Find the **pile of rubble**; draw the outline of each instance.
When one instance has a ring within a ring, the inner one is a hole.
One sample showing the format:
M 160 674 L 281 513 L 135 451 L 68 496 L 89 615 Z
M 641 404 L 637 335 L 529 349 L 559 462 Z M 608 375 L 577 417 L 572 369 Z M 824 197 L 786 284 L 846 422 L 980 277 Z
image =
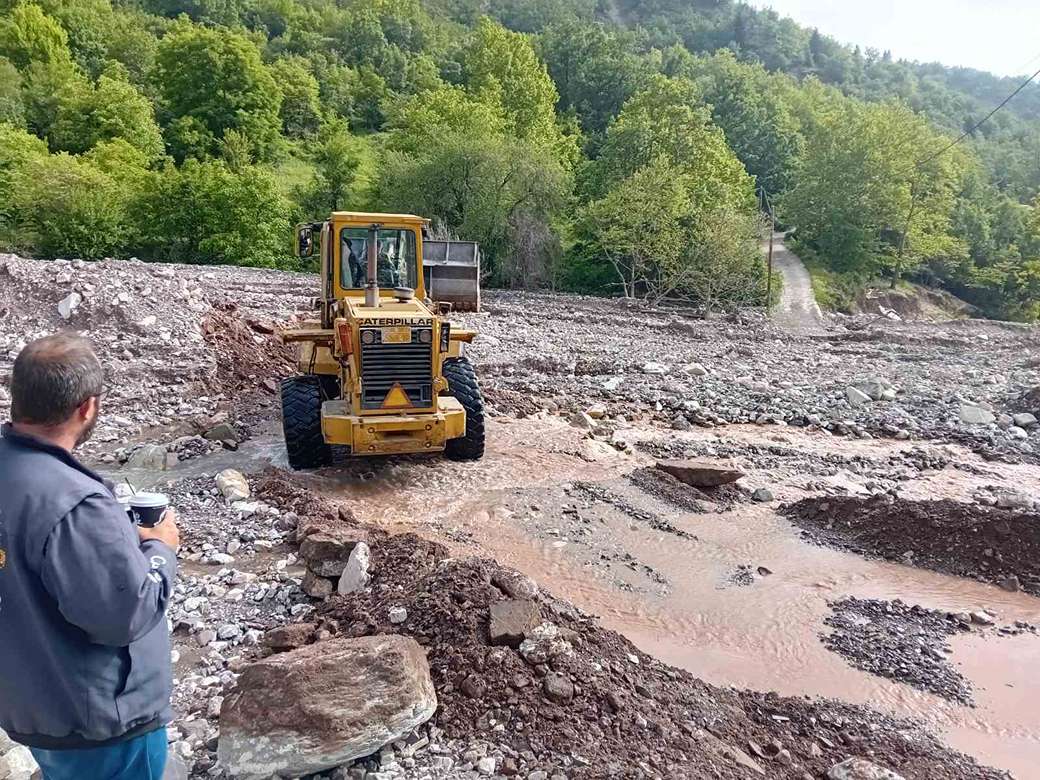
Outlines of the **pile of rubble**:
M 702 320 L 677 311 L 636 307 L 625 301 L 495 291 L 487 296 L 487 313 L 462 317 L 481 334 L 472 346 L 487 396 L 499 413 L 527 415 L 542 410 L 562 414 L 589 428 L 607 421 L 644 419 L 681 429 L 741 423 L 777 424 L 819 428 L 838 435 L 960 441 L 991 456 L 1016 461 L 1037 461 L 1040 433 L 1032 416 L 1040 413 L 1040 391 L 1036 391 L 1034 352 L 1040 339 L 1036 328 L 980 321 L 937 323 L 872 322 L 856 330 L 838 326 L 828 337 L 798 336 L 781 331 L 765 320 Z

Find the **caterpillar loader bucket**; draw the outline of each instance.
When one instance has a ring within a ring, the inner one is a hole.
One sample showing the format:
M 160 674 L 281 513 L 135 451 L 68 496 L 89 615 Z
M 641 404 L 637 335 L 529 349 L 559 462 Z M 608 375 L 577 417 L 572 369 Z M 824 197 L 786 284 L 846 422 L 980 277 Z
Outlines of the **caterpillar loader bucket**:
M 440 240 L 426 240 L 423 245 L 423 270 L 426 293 L 433 301 L 450 305 L 455 311 L 480 311 L 480 251 L 477 242 Z

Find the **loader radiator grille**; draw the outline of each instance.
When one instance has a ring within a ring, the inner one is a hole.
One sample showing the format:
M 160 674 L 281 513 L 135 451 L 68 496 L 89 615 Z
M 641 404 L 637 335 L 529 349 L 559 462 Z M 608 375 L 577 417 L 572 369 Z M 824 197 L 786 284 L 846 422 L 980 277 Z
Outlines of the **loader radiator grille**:
M 362 409 L 382 409 L 387 395 L 395 384 L 399 384 L 410 400 L 413 407 L 432 407 L 432 340 L 424 342 L 421 336 L 422 332 L 432 335 L 429 329 L 412 328 L 411 343 L 382 343 L 380 328 L 362 329 L 361 354 Z M 372 343 L 365 343 L 367 337 Z

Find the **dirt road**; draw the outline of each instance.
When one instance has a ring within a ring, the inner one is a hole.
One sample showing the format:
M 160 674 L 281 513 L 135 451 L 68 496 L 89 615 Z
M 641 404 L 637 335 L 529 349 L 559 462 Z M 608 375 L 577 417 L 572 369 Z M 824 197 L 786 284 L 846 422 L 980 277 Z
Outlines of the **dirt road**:
M 809 273 L 802 261 L 786 247 L 783 233 L 775 233 L 773 239 L 774 244 L 773 257 L 774 269 L 780 272 L 783 278 L 783 288 L 781 297 L 773 312 L 773 318 L 775 322 L 790 331 L 809 334 L 826 332 L 826 322 L 814 296 Z

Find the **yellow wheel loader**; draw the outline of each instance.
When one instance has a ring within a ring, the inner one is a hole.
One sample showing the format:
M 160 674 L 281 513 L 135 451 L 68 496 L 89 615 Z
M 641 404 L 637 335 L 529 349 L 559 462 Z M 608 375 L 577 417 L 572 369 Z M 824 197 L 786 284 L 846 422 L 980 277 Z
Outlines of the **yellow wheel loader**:
M 281 381 L 283 427 L 289 463 L 296 470 L 329 465 L 334 444 L 357 456 L 437 452 L 458 460 L 476 460 L 484 454 L 484 403 L 473 368 L 464 352 L 476 333 L 451 326 L 426 294 L 423 275 L 423 248 L 429 222 L 418 216 L 334 211 L 327 221 L 296 226 L 296 254 L 302 257 L 320 256 L 321 295 L 316 302 L 321 320 L 280 333 L 285 342 L 297 345 L 299 375 Z M 474 301 L 479 271 L 473 270 Z

